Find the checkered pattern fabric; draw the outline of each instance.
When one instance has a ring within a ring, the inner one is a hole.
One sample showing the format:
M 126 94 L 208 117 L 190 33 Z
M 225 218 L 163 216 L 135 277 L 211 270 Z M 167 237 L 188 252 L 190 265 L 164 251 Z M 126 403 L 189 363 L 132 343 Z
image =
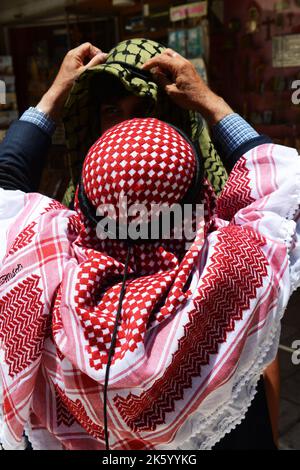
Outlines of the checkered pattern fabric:
M 26 110 L 20 118 L 21 121 L 31 122 L 39 127 L 51 137 L 54 134 L 56 126 L 55 122 L 47 115 L 43 112 L 38 109 L 38 108 L 31 107 L 27 110 Z
M 120 124 L 107 131 L 91 148 L 85 160 L 83 168 L 83 181 L 86 194 L 95 207 L 101 204 L 112 204 L 115 208 L 118 203 L 118 197 L 122 192 L 127 198 L 128 207 L 134 204 L 142 204 L 151 209 L 150 205 L 167 203 L 170 205 L 181 201 L 192 183 L 194 177 L 196 164 L 194 152 L 191 147 L 178 132 L 168 125 L 155 119 L 134 119 Z
M 218 124 L 214 126 L 213 131 L 213 137 L 215 142 L 219 145 L 222 150 L 223 155 L 229 156 L 237 149 L 242 145 L 246 143 L 252 139 L 259 136 L 259 135 L 252 126 L 247 123 L 240 115 L 236 114 L 231 114 L 222 119 Z
M 170 205 L 181 202 L 193 180 L 196 166 L 194 150 L 190 145 L 174 128 L 156 119 L 134 119 L 122 123 L 107 131 L 90 149 L 83 165 L 83 183 L 86 195 L 96 210 L 99 205 L 118 207 L 120 193 L 126 196 L 128 208 L 135 204 L 143 204 L 150 214 L 152 205 L 163 204 Z M 150 247 L 144 244 L 133 249 L 135 254 L 130 265 L 130 274 L 138 272 L 144 275 L 154 274 L 154 276 L 130 281 L 127 286 L 126 296 L 123 302 L 122 323 L 119 329 L 113 364 L 123 358 L 127 348 L 132 352 L 136 350 L 145 332 L 146 325 L 150 322 L 154 325 L 168 318 L 180 302 L 185 300 L 187 294 L 182 294 L 182 289 L 188 278 L 194 259 L 203 240 L 201 236 L 194 242 L 194 250 L 184 257 L 179 269 L 177 263 L 184 246 L 184 240 L 165 241 L 170 253 L 159 252 L 164 244 L 156 243 Z M 103 242 L 98 240 L 94 228 L 82 215 L 86 229 L 81 236 L 81 243 L 109 254 L 110 258 L 93 254 L 93 258 L 73 273 L 72 277 L 77 278 L 75 302 L 76 309 L 83 325 L 90 355 L 90 366 L 97 370 L 102 370 L 107 361 L 107 355 L 111 342 L 114 323 L 114 317 L 119 302 L 121 283 L 117 283 L 104 293 L 101 304 L 97 307 L 92 315 L 89 309 L 90 296 L 103 286 L 103 269 L 120 277 L 123 272 L 123 264 L 116 262 L 116 258 L 124 262 L 127 251 L 126 244 L 111 240 Z M 166 290 L 170 290 L 168 301 L 162 310 L 149 316 Z M 174 276 L 177 276 L 177 285 L 172 287 Z M 74 205 L 80 213 L 77 197 Z

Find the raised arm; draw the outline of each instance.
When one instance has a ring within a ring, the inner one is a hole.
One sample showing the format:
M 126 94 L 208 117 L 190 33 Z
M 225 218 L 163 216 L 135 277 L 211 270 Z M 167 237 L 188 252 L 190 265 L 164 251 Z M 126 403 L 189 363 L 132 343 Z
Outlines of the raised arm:
M 102 53 L 99 49 L 89 43 L 86 43 L 68 52 L 52 85 L 35 108 L 30 108 L 21 116 L 20 120 L 13 123 L 0 147 L 0 185 L 3 189 L 18 190 L 29 192 L 37 191 L 47 152 L 51 144 L 51 138 L 54 132 L 56 124 L 60 117 L 66 99 L 75 79 L 87 68 L 105 62 L 106 54 Z
M 165 91 L 176 104 L 182 108 L 199 112 L 204 118 L 211 128 L 212 138 L 216 147 L 229 174 L 239 158 L 249 150 L 261 144 L 271 142 L 269 138 L 258 134 L 240 115 L 236 114 L 230 106 L 219 96 L 214 93 L 201 78 L 193 64 L 177 53 L 168 48 L 165 52 L 148 61 L 144 66 L 145 70 L 150 70 L 159 84 L 163 87 Z

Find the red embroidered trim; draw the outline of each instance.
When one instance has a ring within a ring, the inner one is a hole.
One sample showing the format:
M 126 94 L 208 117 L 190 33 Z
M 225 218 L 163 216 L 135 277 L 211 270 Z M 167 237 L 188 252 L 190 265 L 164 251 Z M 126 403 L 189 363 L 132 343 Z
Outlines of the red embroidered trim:
M 85 429 L 87 433 L 95 438 L 100 440 L 104 440 L 104 430 L 102 426 L 100 426 L 93 422 L 87 414 L 82 403 L 78 398 L 75 402 L 70 400 L 60 387 L 55 383 L 55 388 L 65 406 L 74 417 L 79 424 Z
M 191 387 L 193 377 L 199 376 L 201 372 L 201 366 L 208 364 L 210 355 L 217 353 L 219 344 L 226 341 L 227 333 L 233 330 L 235 322 L 243 317 L 243 312 L 249 308 L 251 299 L 255 298 L 257 290 L 262 285 L 264 277 L 267 273 L 267 261 L 261 249 L 265 242 L 250 229 L 242 229 L 236 226 L 229 226 L 220 232 L 216 246 L 216 251 L 208 268 L 208 272 L 202 280 L 198 298 L 195 304 L 196 308 L 189 315 L 190 320 L 185 329 L 184 337 L 179 340 L 178 350 L 174 355 L 171 363 L 161 378 L 139 396 L 130 393 L 127 397 L 116 396 L 114 402 L 121 416 L 133 432 L 154 431 L 158 425 L 165 423 L 166 414 L 173 411 L 175 407 L 175 402 L 183 398 L 184 390 Z
M 231 174 L 221 195 L 217 201 L 217 216 L 223 219 L 230 221 L 238 211 L 250 205 L 250 204 L 256 200 L 251 196 L 251 192 L 249 171 L 246 166 L 246 160 L 242 158 L 236 164 Z
M 33 228 L 38 224 L 35 222 L 31 222 L 16 238 L 13 244 L 8 252 L 8 255 L 11 255 L 20 250 L 31 243 L 33 238 L 36 233 Z
M 6 362 L 9 366 L 9 374 L 12 376 L 22 371 L 40 356 L 44 341 L 47 317 L 43 315 L 44 306 L 41 300 L 42 291 L 38 286 L 40 278 L 34 275 L 21 282 L 8 293 L 0 299 L 0 338 L 3 342 L 5 346 L 5 358 Z
M 74 424 L 75 420 L 74 416 L 72 415 L 67 407 L 63 401 L 60 394 L 57 389 L 58 388 L 56 385 L 55 389 L 56 407 L 56 412 L 57 426 L 66 425 L 64 426 L 70 427 Z M 63 393 L 62 390 L 61 393 Z

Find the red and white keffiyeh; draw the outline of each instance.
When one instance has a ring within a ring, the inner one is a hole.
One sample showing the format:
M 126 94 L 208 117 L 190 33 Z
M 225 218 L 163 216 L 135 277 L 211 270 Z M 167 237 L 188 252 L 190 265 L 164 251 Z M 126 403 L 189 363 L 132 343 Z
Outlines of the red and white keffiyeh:
M 108 399 L 109 440 L 111 449 L 209 449 L 242 420 L 253 397 L 259 376 L 276 355 L 280 331 L 280 322 L 291 293 L 300 284 L 298 213 L 300 198 L 300 160 L 295 150 L 273 145 L 263 145 L 247 153 L 236 165 L 213 213 L 210 189 L 205 184 L 202 198 L 206 205 L 206 221 L 186 254 L 180 241 L 133 245 L 115 353 L 110 372 Z M 24 427 L 35 449 L 104 449 L 103 408 L 103 388 L 107 359 L 120 293 L 126 250 L 123 242 L 99 240 L 79 209 L 75 212 L 42 195 L 0 190 L 1 247 L 0 292 L 0 367 L 2 387 L 2 416 L 0 440 L 6 449 L 22 448 Z M 100 203 L 114 203 L 123 189 L 131 202 L 148 203 L 165 201 L 171 204 L 181 200 L 194 177 L 195 159 L 190 145 L 171 127 L 154 119 L 129 121 L 110 130 L 92 147 L 85 161 L 83 182 L 87 196 L 95 207 Z

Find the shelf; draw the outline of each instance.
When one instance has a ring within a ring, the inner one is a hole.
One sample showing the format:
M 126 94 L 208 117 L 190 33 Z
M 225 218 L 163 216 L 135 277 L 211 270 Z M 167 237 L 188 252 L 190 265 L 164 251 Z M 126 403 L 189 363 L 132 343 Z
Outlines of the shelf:
M 262 93 L 255 91 L 245 91 L 246 94 L 249 95 L 261 97 L 274 97 L 274 95 L 277 96 L 285 96 L 294 92 L 294 90 L 289 90 L 277 91 L 267 90 Z
M 268 135 L 271 137 L 279 137 L 283 138 L 288 137 L 297 137 L 300 133 L 300 124 L 292 126 L 288 124 L 253 124 L 253 126 L 259 133 Z
M 153 39 L 167 38 L 168 36 L 168 31 L 165 29 L 161 30 L 155 31 L 147 31 L 149 32 L 144 31 L 136 32 L 125 34 L 123 36 L 123 40 L 127 40 L 137 38 Z

